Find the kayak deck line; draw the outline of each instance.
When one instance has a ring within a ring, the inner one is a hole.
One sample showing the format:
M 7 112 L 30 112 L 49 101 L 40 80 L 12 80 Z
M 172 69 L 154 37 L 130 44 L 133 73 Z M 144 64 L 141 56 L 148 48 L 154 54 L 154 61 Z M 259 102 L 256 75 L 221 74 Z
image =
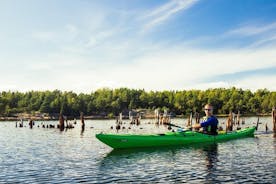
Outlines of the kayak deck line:
M 219 132 L 218 135 L 211 135 L 192 131 L 174 132 L 169 132 L 162 134 L 103 134 L 105 133 L 96 134 L 96 138 L 105 144 L 115 149 L 122 148 L 136 148 L 143 147 L 178 146 L 182 146 L 201 143 L 205 143 L 225 141 L 247 137 L 254 137 L 255 127 L 249 127 L 240 130 L 229 132 Z

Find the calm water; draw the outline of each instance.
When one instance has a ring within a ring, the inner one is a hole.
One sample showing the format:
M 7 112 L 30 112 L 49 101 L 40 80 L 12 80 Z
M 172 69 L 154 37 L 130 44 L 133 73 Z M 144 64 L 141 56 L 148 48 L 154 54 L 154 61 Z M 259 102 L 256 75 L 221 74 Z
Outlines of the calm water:
M 267 121 L 271 131 L 272 126 L 271 117 L 266 118 L 260 118 L 261 125 L 254 138 L 248 138 L 221 143 L 208 145 L 201 145 L 188 147 L 166 148 L 151 149 L 113 150 L 100 142 L 95 138 L 95 134 L 101 132 L 115 132 L 109 128 L 114 124 L 115 120 L 100 120 L 86 121 L 86 128 L 82 134 L 79 121 L 75 128 L 61 132 L 57 129 L 51 129 L 41 128 L 41 122 L 34 122 L 36 123 L 33 129 L 29 129 L 25 121 L 26 127 L 20 128 L 15 128 L 15 122 L 0 122 L 0 183 L 78 183 L 82 182 L 95 183 L 209 183 L 276 183 L 276 141 L 271 132 L 267 134 L 264 133 L 264 126 Z M 156 128 L 154 124 L 147 124 L 152 120 L 143 120 L 141 126 L 130 129 L 123 130 L 123 132 L 134 133 L 162 133 L 168 131 L 163 127 Z M 246 119 L 245 127 L 258 119 L 256 117 Z M 176 119 L 172 121 L 179 125 L 183 125 L 184 121 L 180 119 Z M 57 124 L 57 122 L 44 122 L 44 124 Z M 220 119 L 221 124 L 226 119 Z M 130 127 L 126 123 L 125 127 Z M 40 128 L 36 127 L 40 124 Z

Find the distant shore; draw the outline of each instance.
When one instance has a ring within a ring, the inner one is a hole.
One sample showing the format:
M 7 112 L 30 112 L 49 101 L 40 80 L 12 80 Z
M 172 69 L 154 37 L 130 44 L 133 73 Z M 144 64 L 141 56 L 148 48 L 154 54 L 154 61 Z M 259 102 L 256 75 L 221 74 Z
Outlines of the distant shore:
M 36 116 L 29 114 L 24 114 L 24 116 L 10 116 L 8 117 L 4 116 L 0 116 L 0 121 L 14 121 L 27 120 L 44 121 L 54 121 L 59 120 L 59 116 L 55 115 L 41 116 Z M 100 115 L 93 115 L 89 116 L 84 116 L 84 119 L 89 120 L 99 120 L 112 119 L 116 119 L 116 116 L 112 117 Z M 242 114 L 241 117 L 260 116 L 271 116 L 270 112 L 265 114 Z M 153 119 L 155 118 L 153 114 L 142 115 L 142 119 Z M 175 115 L 175 116 L 171 118 L 187 118 L 190 116 L 188 115 Z M 216 116 L 221 118 L 226 117 L 228 117 L 228 114 L 217 114 Z M 68 116 L 68 120 L 79 119 L 79 117 L 76 117 Z M 128 116 L 123 116 L 123 119 L 128 119 Z

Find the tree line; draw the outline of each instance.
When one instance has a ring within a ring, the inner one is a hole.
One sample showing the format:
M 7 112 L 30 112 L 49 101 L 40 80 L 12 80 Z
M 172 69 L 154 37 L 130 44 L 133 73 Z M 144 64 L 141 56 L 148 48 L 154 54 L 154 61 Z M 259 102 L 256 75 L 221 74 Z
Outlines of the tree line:
M 117 115 L 121 112 L 136 109 L 146 109 L 153 110 L 157 108 L 161 110 L 167 109 L 168 111 L 178 115 L 186 115 L 192 112 L 202 112 L 203 105 L 210 102 L 215 107 L 214 112 L 216 114 L 227 114 L 231 111 L 235 112 L 239 111 L 244 114 L 270 113 L 272 107 L 276 106 L 276 92 L 272 92 L 265 89 L 260 89 L 255 92 L 248 90 L 238 89 L 233 87 L 228 89 L 224 88 L 219 88 L 204 90 L 160 91 L 146 91 L 142 89 L 136 89 L 120 88 L 116 89 L 102 88 L 88 94 L 82 93 L 78 94 L 71 91 L 67 91 L 63 92 L 59 90 L 49 91 L 38 91 L 20 92 L 4 91 L 0 93 L 0 116 L 13 116 L 18 113 L 33 113 L 35 112 L 53 114 L 59 114 L 61 111 L 64 115 L 71 116 L 79 116 L 80 112 L 82 112 L 86 115 L 100 115 L 113 117 Z

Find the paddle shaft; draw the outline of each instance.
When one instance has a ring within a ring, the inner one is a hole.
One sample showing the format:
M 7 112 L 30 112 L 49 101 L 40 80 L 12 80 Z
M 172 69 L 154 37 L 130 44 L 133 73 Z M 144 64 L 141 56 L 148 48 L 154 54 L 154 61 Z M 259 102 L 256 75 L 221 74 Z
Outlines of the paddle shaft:
M 184 128 L 177 125 L 176 125 L 169 123 L 164 123 L 167 125 L 179 128 L 184 129 Z

